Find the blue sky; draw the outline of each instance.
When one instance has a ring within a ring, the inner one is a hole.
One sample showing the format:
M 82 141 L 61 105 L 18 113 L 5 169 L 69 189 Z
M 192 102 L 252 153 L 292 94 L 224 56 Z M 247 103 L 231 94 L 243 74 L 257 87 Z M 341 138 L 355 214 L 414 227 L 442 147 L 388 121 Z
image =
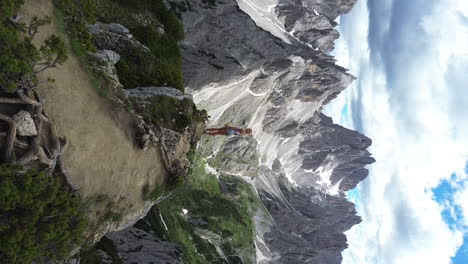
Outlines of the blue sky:
M 437 187 L 430 190 L 434 196 L 434 200 L 443 207 L 441 214 L 443 219 L 449 226 L 453 230 L 465 230 L 468 228 L 464 222 L 464 214 L 462 206 L 459 205 L 457 201 L 457 195 L 466 184 L 467 179 L 460 180 L 455 173 L 447 180 L 443 180 Z M 458 250 L 452 258 L 452 263 L 457 264 L 464 264 L 468 263 L 468 233 L 465 232 L 462 246 Z
M 340 25 L 341 37 L 334 52 L 340 64 L 348 68 L 358 79 L 326 109 L 336 122 L 360 131 L 373 139 L 371 150 L 378 162 L 370 167 L 370 175 L 356 190 L 348 194 L 349 199 L 358 203 L 358 211 L 363 219 L 362 224 L 347 232 L 350 246 L 344 254 L 344 264 L 404 264 L 409 263 L 468 264 L 468 173 L 467 169 L 468 153 L 468 115 L 465 110 L 468 103 L 468 7 L 467 0 L 359 0 L 351 13 L 341 18 Z

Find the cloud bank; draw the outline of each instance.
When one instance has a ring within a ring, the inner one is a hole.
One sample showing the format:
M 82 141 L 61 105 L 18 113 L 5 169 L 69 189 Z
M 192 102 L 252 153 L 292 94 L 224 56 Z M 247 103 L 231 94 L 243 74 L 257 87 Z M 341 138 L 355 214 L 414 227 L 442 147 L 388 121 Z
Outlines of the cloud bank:
M 452 208 L 455 204 L 462 210 L 463 216 L 457 225 L 451 225 L 442 214 L 448 207 L 436 199 L 433 190 L 444 181 L 454 184 L 461 182 L 468 178 L 465 169 L 468 158 L 468 115 L 465 110 L 468 103 L 468 1 L 446 0 L 442 1 L 430 0 L 360 0 L 351 13 L 341 19 L 340 30 L 342 34 L 335 53 L 340 63 L 349 68 L 359 79 L 328 108 L 327 112 L 346 126 L 352 126 L 373 139 L 371 150 L 378 162 L 370 168 L 370 177 L 359 185 L 358 210 L 364 222 L 347 233 L 350 246 L 344 254 L 344 264 L 391 264 L 422 263 L 447 264 L 468 259 L 463 257 L 454 258 L 462 245 L 468 224 L 468 185 L 454 189 Z M 347 106 L 349 111 L 342 111 Z

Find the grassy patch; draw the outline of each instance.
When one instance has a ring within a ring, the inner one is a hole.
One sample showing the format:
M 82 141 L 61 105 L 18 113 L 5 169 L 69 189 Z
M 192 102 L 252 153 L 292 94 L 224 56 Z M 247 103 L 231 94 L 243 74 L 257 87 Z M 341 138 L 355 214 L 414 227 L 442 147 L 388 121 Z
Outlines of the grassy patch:
M 143 220 L 137 223 L 136 227 L 154 232 L 158 237 L 179 244 L 183 249 L 185 263 L 254 263 L 255 258 L 254 239 L 254 225 L 252 219 L 252 212 L 255 208 L 255 195 L 249 184 L 238 178 L 225 175 L 220 178 L 222 185 L 214 175 L 206 173 L 204 160 L 195 153 L 193 161 L 194 165 L 187 178 L 187 183 L 182 187 L 173 191 L 170 196 L 155 206 Z M 188 210 L 188 215 L 183 215 L 182 209 Z
M 108 210 L 105 214 L 103 218 L 103 221 L 108 222 L 112 221 L 113 222 L 117 222 L 121 221 L 123 216 L 122 213 L 113 211 L 113 210 L 108 209 Z
M 94 195 L 89 197 L 85 200 L 85 204 L 99 204 L 104 203 L 104 202 L 109 200 L 109 197 L 105 194 L 96 194 Z
M 143 188 L 142 195 L 143 193 L 143 200 L 148 201 L 155 201 L 163 195 L 166 191 L 165 185 L 164 184 L 156 187 L 155 189 L 151 190 L 150 190 L 148 185 L 145 185 Z
M 181 132 L 185 130 L 185 128 L 195 122 L 205 122 L 208 117 L 206 110 L 198 110 L 192 100 L 186 98 L 182 100 L 180 100 L 167 96 L 158 96 L 152 98 L 147 101 L 143 101 L 139 99 L 130 98 L 128 102 L 129 108 L 134 110 L 136 112 L 142 114 L 147 121 L 159 126 L 161 126 Z
M 70 45 L 72 52 L 78 59 L 82 67 L 86 72 L 90 79 L 92 85 L 100 96 L 105 98 L 109 98 L 108 94 L 103 88 L 103 81 L 101 76 L 94 71 L 89 65 L 89 61 L 88 54 L 86 48 L 81 41 L 76 38 L 70 38 Z M 63 11 L 55 7 L 55 16 L 57 20 L 57 25 L 60 32 L 66 35 L 66 24 Z
M 178 177 L 186 182 L 180 181 L 176 184 L 169 184 L 161 186 L 152 191 L 146 185 L 143 192 L 146 199 L 156 200 L 165 194 L 167 196 L 151 209 L 145 218 L 138 222 L 135 226 L 164 240 L 176 243 L 181 246 L 185 263 L 195 264 L 216 263 L 255 263 L 255 253 L 254 240 L 255 234 L 252 212 L 257 209 L 258 200 L 250 185 L 237 177 L 222 175 L 219 180 L 213 175 L 206 173 L 205 166 L 205 159 L 192 148 L 189 156 L 193 165 L 186 177 Z M 111 256 L 117 256 L 111 241 L 105 238 L 98 243 L 94 250 L 101 249 Z M 87 258 L 93 260 L 98 255 L 90 249 Z M 183 209 L 188 210 L 187 214 L 183 214 Z M 103 248 L 102 242 L 108 246 Z M 82 262 L 86 264 L 96 262 Z

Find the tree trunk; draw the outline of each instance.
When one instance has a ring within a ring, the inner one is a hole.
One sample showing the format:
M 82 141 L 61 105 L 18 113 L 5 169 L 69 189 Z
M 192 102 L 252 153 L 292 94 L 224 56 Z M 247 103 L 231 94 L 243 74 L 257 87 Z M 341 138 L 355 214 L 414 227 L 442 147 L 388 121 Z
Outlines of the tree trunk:
M 10 163 L 12 159 L 12 156 L 14 144 L 16 137 L 16 133 L 17 125 L 15 121 L 10 117 L 2 114 L 0 114 L 0 119 L 8 123 L 9 127 L 9 129 L 5 144 L 5 147 L 2 154 L 2 161 L 6 163 Z

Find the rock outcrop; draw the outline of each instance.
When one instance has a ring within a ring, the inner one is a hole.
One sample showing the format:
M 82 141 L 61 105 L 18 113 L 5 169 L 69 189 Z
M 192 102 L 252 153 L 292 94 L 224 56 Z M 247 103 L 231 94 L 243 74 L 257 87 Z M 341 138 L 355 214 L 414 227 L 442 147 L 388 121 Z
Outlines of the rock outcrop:
M 367 150 L 371 143 L 370 139 L 359 133 L 334 124 L 331 119 L 320 113 L 322 108 L 348 86 L 355 79 L 344 68 L 336 65 L 333 57 L 328 55 L 340 33 L 334 29 L 337 17 L 350 11 L 356 0 L 270 0 L 204 1 L 169 0 L 180 13 L 185 27 L 185 39 L 181 44 L 183 59 L 183 68 L 186 86 L 199 106 L 207 109 L 211 117 L 211 125 L 216 127 L 228 124 L 251 127 L 255 133 L 250 137 L 206 137 L 198 144 L 201 155 L 206 158 L 208 171 L 219 176 L 228 175 L 242 178 L 253 185 L 261 203 L 253 217 L 256 230 L 256 263 L 319 264 L 339 264 L 342 259 L 341 252 L 348 246 L 344 232 L 361 221 L 353 204 L 346 200 L 345 195 L 369 174 L 365 166 L 375 161 Z M 175 145 L 181 138 L 174 134 L 169 137 L 167 145 Z M 229 186 L 221 181 L 222 193 L 229 193 Z M 135 91 L 134 95 L 146 96 L 147 91 Z M 206 223 L 193 219 L 193 225 Z M 118 252 L 126 255 L 127 249 L 121 248 Z
M 151 87 L 140 87 L 132 89 L 129 89 L 125 91 L 127 95 L 127 96 L 142 99 L 148 99 L 157 96 L 168 96 L 179 100 L 188 99 L 193 100 L 191 95 L 184 94 L 184 93 L 177 89 L 170 87 L 155 87 L 149 86 Z
M 161 263 L 182 264 L 182 251 L 179 246 L 173 243 L 165 242 L 158 239 L 143 230 L 132 227 L 121 231 L 108 234 L 107 238 L 111 240 L 116 248 L 119 257 L 124 264 L 141 263 Z
M 112 50 L 105 49 L 103 50 L 99 50 L 95 53 L 90 53 L 90 61 L 93 68 L 95 72 L 102 76 L 107 82 L 106 86 L 110 88 L 109 89 L 115 96 L 116 101 L 119 101 L 122 105 L 123 103 L 120 98 L 124 97 L 123 90 L 123 86 L 120 82 L 115 65 L 120 59 L 120 55 Z
M 335 64 L 335 60 L 326 53 L 331 51 L 339 34 L 334 28 L 337 24 L 334 20 L 339 16 L 350 11 L 356 1 L 313 0 L 309 1 L 267 1 L 270 9 L 261 9 L 267 4 L 261 1 L 251 1 L 247 8 L 244 0 L 232 1 L 216 1 L 211 5 L 180 0 L 172 0 L 179 6 L 186 31 L 186 37 L 182 44 L 184 74 L 187 86 L 193 94 L 196 102 L 208 110 L 213 126 L 221 126 L 227 123 L 251 127 L 254 131 L 253 137 L 240 139 L 205 139 L 200 145 L 208 157 L 208 164 L 219 172 L 249 178 L 257 190 L 267 212 L 255 216 L 257 232 L 257 263 L 341 263 L 341 251 L 347 247 L 344 232 L 361 221 L 353 205 L 344 198 L 345 192 L 353 188 L 368 175 L 365 166 L 375 161 L 366 149 L 371 144 L 371 140 L 360 134 L 332 123 L 331 119 L 321 114 L 322 107 L 333 99 L 355 79 L 346 70 Z
M 120 59 L 120 55 L 115 52 L 111 50 L 99 50 L 98 52 L 91 54 L 94 58 L 94 68 L 99 72 L 103 74 L 107 77 L 116 75 L 114 66 Z
M 166 96 L 180 100 L 188 99 L 193 100 L 192 96 L 188 95 L 177 89 L 170 87 L 156 87 L 152 86 L 129 89 L 124 89 L 118 78 L 115 65 L 120 59 L 119 53 L 149 53 L 149 49 L 133 37 L 129 30 L 120 24 L 114 23 L 107 24 L 99 22 L 92 25 L 87 25 L 87 29 L 91 34 L 93 38 L 93 42 L 99 50 L 91 55 L 94 70 L 103 76 L 110 84 L 110 88 L 113 92 L 113 99 L 124 107 L 128 104 L 127 99 L 138 99 L 140 104 L 148 104 L 148 100 L 161 96 Z M 185 156 L 191 146 L 202 133 L 203 126 L 199 124 L 194 124 L 183 133 L 162 127 L 156 126 L 141 116 L 143 115 L 131 111 L 135 120 L 136 128 L 136 138 L 142 150 L 146 151 L 150 145 L 160 148 L 162 153 L 166 168 L 172 172 L 179 170 L 188 166 L 188 162 Z
M 91 33 L 93 37 L 93 41 L 97 48 L 101 50 L 112 50 L 118 53 L 125 52 L 137 51 L 141 51 L 149 53 L 149 49 L 138 41 L 139 40 L 134 39 L 129 30 L 120 24 L 114 23 L 107 24 L 99 22 L 93 25 L 87 25 L 87 30 Z
M 261 199 L 272 221 L 268 228 L 260 225 L 257 231 L 261 235 L 257 245 L 267 259 L 259 263 L 289 263 L 293 264 L 312 263 L 342 263 L 341 251 L 347 248 L 346 237 L 343 233 L 354 225 L 361 223 L 361 218 L 356 215 L 355 205 L 341 197 L 328 194 L 314 187 L 292 185 L 287 179 L 279 161 L 273 170 L 265 167 L 262 168 L 255 182 Z

